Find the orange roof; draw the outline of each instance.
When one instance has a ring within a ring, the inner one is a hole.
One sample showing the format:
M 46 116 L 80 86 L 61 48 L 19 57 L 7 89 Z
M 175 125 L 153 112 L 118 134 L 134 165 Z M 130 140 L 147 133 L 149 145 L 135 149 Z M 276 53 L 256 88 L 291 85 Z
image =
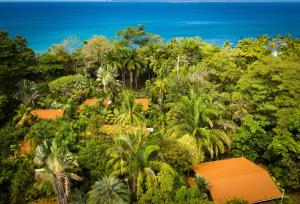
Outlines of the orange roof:
M 143 110 L 147 110 L 149 106 L 149 100 L 147 99 L 135 99 L 134 102 L 142 105 L 143 106 Z
M 20 144 L 19 150 L 20 156 L 24 156 L 30 153 L 31 149 L 30 146 L 31 148 L 31 140 L 20 140 L 16 143 Z
M 93 106 L 97 104 L 99 101 L 99 99 L 87 99 L 78 107 L 77 111 L 80 111 L 83 107 L 85 105 L 89 106 Z
M 38 118 L 43 119 L 57 119 L 55 118 L 62 117 L 64 114 L 64 110 L 60 109 L 34 109 L 36 110 L 32 110 L 31 113 L 32 115 L 36 115 Z
M 96 105 L 99 101 L 99 99 L 86 99 L 83 104 L 86 105 L 92 106 Z
M 212 162 L 203 163 L 194 167 L 194 171 L 199 175 L 204 177 L 208 181 L 211 195 L 213 199 L 216 204 L 222 204 L 231 199 L 236 198 L 246 199 L 250 203 L 254 203 L 281 198 L 282 195 L 266 170 L 258 166 L 245 158 L 241 157 L 242 158 L 235 158 L 224 160 Z

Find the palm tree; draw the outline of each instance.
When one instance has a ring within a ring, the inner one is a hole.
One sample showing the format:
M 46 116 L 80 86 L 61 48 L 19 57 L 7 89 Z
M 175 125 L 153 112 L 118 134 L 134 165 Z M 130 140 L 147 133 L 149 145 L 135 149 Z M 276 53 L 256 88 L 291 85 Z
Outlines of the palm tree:
M 115 177 L 110 176 L 108 177 L 104 177 L 100 180 L 95 182 L 96 183 L 92 186 L 92 190 L 89 191 L 87 195 L 88 196 L 87 203 L 90 204 L 122 204 L 129 203 L 129 195 L 128 190 L 126 186 L 122 181 Z
M 167 132 L 168 135 L 178 136 L 182 136 L 187 134 L 192 136 L 196 138 L 199 148 L 199 150 L 203 148 L 204 150 L 208 152 L 211 158 L 218 157 L 219 153 L 224 153 L 226 146 L 230 148 L 230 138 L 228 133 L 226 130 L 234 127 L 231 124 L 221 119 L 223 112 L 222 105 L 218 103 L 211 98 L 206 97 L 202 96 L 196 96 L 193 92 L 190 97 L 186 96 L 182 96 L 179 100 L 173 104 L 169 114 L 171 114 L 172 118 L 169 122 L 169 128 Z
M 36 173 L 37 175 L 41 173 L 45 176 L 42 177 L 51 180 L 52 184 L 57 196 L 57 200 L 59 204 L 68 204 L 68 199 L 70 191 L 70 179 L 81 180 L 81 178 L 75 174 L 67 172 L 72 168 L 79 166 L 73 155 L 69 151 L 62 149 L 60 149 L 55 141 L 52 142 L 51 145 L 45 141 L 44 143 L 36 147 L 36 153 L 34 159 L 34 163 L 40 167 L 44 167 L 41 169 L 36 169 Z
M 136 193 L 138 199 L 144 192 L 143 187 L 144 180 L 145 176 L 149 176 L 156 179 L 156 172 L 159 172 L 161 168 L 169 169 L 175 176 L 176 173 L 168 164 L 161 161 L 156 160 L 154 154 L 159 150 L 159 146 L 155 145 L 151 145 L 146 142 L 148 142 L 147 135 L 140 132 L 136 132 L 131 135 L 121 135 L 114 139 L 114 146 L 108 149 L 107 153 L 109 156 L 108 166 L 112 171 L 112 175 L 117 176 L 124 175 L 122 176 L 127 176 L 129 183 L 130 188 L 132 193 Z
M 142 67 L 142 63 L 140 58 L 136 51 L 132 50 L 133 51 L 128 51 L 123 63 L 124 63 L 124 67 L 129 71 L 130 81 L 130 87 L 132 90 L 133 86 L 133 73 L 136 72 L 136 77 L 138 77 L 138 74 L 142 72 L 140 70 Z M 137 84 L 136 82 L 136 86 L 137 88 Z M 136 81 L 137 83 L 137 80 Z
M 116 121 L 120 124 L 125 125 L 143 125 L 145 120 L 144 116 L 142 115 L 138 104 L 134 102 L 134 98 L 132 93 L 130 92 L 125 92 L 123 93 L 124 97 L 122 104 L 121 109 L 117 118 L 116 117 Z
M 18 90 L 16 94 L 16 98 L 22 102 L 26 107 L 29 107 L 30 105 L 34 105 L 34 101 L 38 96 L 38 92 L 37 92 L 35 83 L 29 80 L 25 79 L 23 79 L 17 84 Z
M 14 116 L 13 121 L 16 123 L 15 128 L 23 127 L 22 126 L 27 123 L 31 120 L 31 116 L 32 116 L 30 113 L 32 109 L 33 108 L 27 107 L 24 105 L 22 103 L 17 111 L 17 114 Z

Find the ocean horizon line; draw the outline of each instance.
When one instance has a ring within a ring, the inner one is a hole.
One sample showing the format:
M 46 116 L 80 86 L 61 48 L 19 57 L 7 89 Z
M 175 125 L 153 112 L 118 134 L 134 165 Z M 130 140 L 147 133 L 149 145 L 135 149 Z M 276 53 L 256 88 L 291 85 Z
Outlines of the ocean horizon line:
M 172 3 L 193 3 L 197 4 L 208 3 L 225 3 L 229 4 L 236 3 L 254 3 L 256 4 L 263 3 L 280 4 L 285 3 L 283 4 L 290 3 L 300 3 L 300 1 L 299 0 L 295 1 L 291 0 L 291 1 L 275 1 L 269 0 L 271 1 L 266 0 L 262 1 L 216 1 L 158 1 L 150 1 L 152 0 L 139 1 L 137 0 L 133 1 L 127 0 L 129 1 L 122 1 L 115 0 L 117 1 L 107 0 L 86 0 L 88 1 L 80 0 L 18 0 L 4 1 L 0 0 L 0 3 Z

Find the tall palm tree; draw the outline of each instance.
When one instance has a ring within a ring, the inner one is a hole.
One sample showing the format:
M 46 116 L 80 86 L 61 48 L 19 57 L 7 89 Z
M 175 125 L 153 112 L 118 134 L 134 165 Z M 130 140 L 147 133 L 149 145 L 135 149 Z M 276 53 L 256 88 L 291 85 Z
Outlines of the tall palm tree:
M 132 93 L 130 92 L 125 92 L 123 93 L 124 97 L 122 104 L 121 109 L 117 118 L 116 117 L 116 122 L 123 125 L 143 125 L 145 121 L 145 119 L 143 115 L 142 115 L 138 104 L 134 102 L 134 98 Z
M 138 74 L 142 72 L 140 70 L 142 67 L 142 62 L 137 52 L 133 50 L 129 50 L 131 51 L 128 51 L 125 59 L 124 60 L 124 65 L 129 72 L 130 80 L 130 87 L 132 90 L 133 86 L 133 78 L 134 78 L 133 74 L 134 72 L 136 73 L 136 77 L 138 77 Z M 136 86 L 137 88 L 137 83 Z
M 75 174 L 67 171 L 78 166 L 78 164 L 73 155 L 69 151 L 62 149 L 60 149 L 55 141 L 52 142 L 51 145 L 45 141 L 43 144 L 37 146 L 34 159 L 34 163 L 43 169 L 36 169 L 37 176 L 39 173 L 43 173 L 43 178 L 51 180 L 52 184 L 57 196 L 57 200 L 59 204 L 68 204 L 68 199 L 70 191 L 70 179 L 81 180 L 81 178 Z
M 122 65 L 123 57 L 123 50 L 120 48 L 116 48 L 106 53 L 105 58 L 105 64 L 107 65 L 111 65 L 109 66 L 117 68 L 121 73 L 122 77 L 123 84 L 124 83 L 125 85 L 125 70 L 124 70 Z
M 176 173 L 168 164 L 161 161 L 158 161 L 154 154 L 159 150 L 159 146 L 155 145 L 151 145 L 146 142 L 148 142 L 147 135 L 140 132 L 136 132 L 131 135 L 121 135 L 114 139 L 114 145 L 107 152 L 109 156 L 108 166 L 112 171 L 112 175 L 117 176 L 123 175 L 127 177 L 132 194 L 136 192 L 137 198 L 144 192 L 143 187 L 145 176 L 149 176 L 155 179 L 157 171 L 158 173 L 162 167 L 167 168 L 175 175 Z
M 129 194 L 128 190 L 126 186 L 122 181 L 115 177 L 111 176 L 107 177 L 103 177 L 101 180 L 94 182 L 96 183 L 92 186 L 92 190 L 89 191 L 87 195 L 88 196 L 87 203 L 90 204 L 122 204 L 129 203 Z
M 38 90 L 37 92 L 35 83 L 29 80 L 25 79 L 23 79 L 17 84 L 18 90 L 16 94 L 16 98 L 22 102 L 26 107 L 29 107 L 30 105 L 34 105 L 34 101 L 38 96 Z
M 167 132 L 168 135 L 178 136 L 182 136 L 187 134 L 192 136 L 196 138 L 199 148 L 199 149 L 203 149 L 209 154 L 211 158 L 218 157 L 219 153 L 224 153 L 226 147 L 230 148 L 230 136 L 226 130 L 234 127 L 231 124 L 221 119 L 223 112 L 222 105 L 210 98 L 202 96 L 196 96 L 193 92 L 190 97 L 186 96 L 182 96 L 179 100 L 173 104 L 171 109 L 169 113 L 171 116 L 169 122 L 169 128 Z

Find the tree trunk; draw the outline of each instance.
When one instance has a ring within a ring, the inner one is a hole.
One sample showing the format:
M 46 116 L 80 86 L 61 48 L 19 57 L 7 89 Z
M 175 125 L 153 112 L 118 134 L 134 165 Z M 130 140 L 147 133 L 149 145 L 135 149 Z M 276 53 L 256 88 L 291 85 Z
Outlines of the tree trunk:
M 176 73 L 178 77 L 179 71 L 179 65 L 180 61 L 179 54 L 177 58 L 176 69 Z
M 130 87 L 132 90 L 133 80 L 133 73 L 131 69 L 130 71 Z
M 122 70 L 122 80 L 125 86 L 126 81 L 124 80 L 126 80 L 125 75 L 126 74 L 125 70 Z
M 135 81 L 135 87 L 137 90 L 138 86 L 138 72 L 136 70 Z
M 57 196 L 57 200 L 59 204 L 68 204 L 68 202 L 65 191 L 63 182 L 61 177 L 58 176 L 54 176 L 52 183 Z

